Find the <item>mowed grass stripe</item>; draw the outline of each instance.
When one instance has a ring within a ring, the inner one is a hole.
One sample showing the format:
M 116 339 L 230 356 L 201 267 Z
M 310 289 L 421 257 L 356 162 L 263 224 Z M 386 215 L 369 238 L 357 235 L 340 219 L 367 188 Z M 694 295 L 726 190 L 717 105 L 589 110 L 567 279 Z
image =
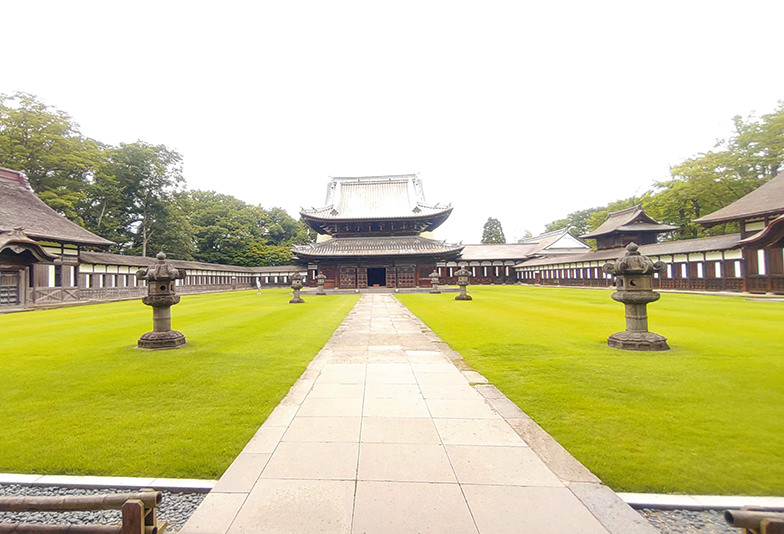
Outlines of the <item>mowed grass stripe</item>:
M 731 297 L 666 293 L 649 307 L 650 330 L 668 337 L 672 351 L 644 353 L 617 350 L 606 347 L 607 335 L 624 329 L 624 306 L 611 300 L 608 290 L 508 287 L 472 287 L 473 302 L 456 302 L 453 295 L 405 294 L 397 297 L 459 353 L 611 487 L 619 491 L 708 494 L 784 495 L 784 303 Z
M 3 315 L 0 320 L 0 472 L 60 474 L 214 478 L 220 476 L 314 357 L 358 299 L 351 295 L 312 297 L 304 304 L 290 306 L 286 290 L 265 290 L 260 296 L 253 291 L 183 296 L 181 303 L 173 307 L 172 327 L 186 334 L 188 346 L 169 351 L 145 351 L 134 348 L 139 335 L 152 329 L 152 310 L 137 300 Z

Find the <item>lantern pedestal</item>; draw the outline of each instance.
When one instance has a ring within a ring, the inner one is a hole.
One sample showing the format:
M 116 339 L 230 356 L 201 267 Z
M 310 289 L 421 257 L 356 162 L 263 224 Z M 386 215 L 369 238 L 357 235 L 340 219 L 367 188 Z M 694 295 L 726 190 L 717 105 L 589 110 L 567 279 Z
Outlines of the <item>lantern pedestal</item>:
M 626 350 L 645 351 L 665 351 L 670 349 L 666 341 L 668 339 L 660 335 L 650 332 L 644 332 L 622 331 L 609 336 L 607 342 L 609 347 Z
M 662 273 L 665 267 L 663 263 L 659 262 L 654 263 L 647 257 L 640 254 L 636 243 L 631 243 L 626 247 L 627 253 L 613 263 L 608 263 L 603 266 L 603 271 L 616 276 L 616 282 L 618 290 L 611 295 L 612 299 L 625 305 L 626 330 L 609 336 L 607 342 L 608 346 L 624 350 L 643 351 L 662 351 L 670 349 L 664 336 L 648 331 L 648 323 L 647 304 L 659 300 L 660 294 L 652 290 L 653 273 Z
M 165 332 L 149 332 L 141 336 L 137 343 L 138 348 L 151 349 L 164 349 L 177 348 L 186 344 L 186 338 L 182 332 L 170 330 Z
M 171 306 L 180 302 L 180 296 L 175 294 L 175 280 L 185 278 L 185 270 L 175 268 L 167 261 L 164 253 L 160 252 L 156 257 L 156 263 L 149 268 L 137 270 L 137 279 L 147 281 L 148 295 L 142 298 L 143 304 L 153 307 L 153 331 L 142 335 L 137 342 L 137 347 L 145 349 L 166 349 L 177 348 L 187 343 L 185 337 L 181 332 L 171 330 Z
M 293 298 L 288 303 L 302 303 L 306 302 L 300 297 L 300 292 L 303 286 L 302 279 L 303 281 L 303 277 L 300 273 L 295 273 L 291 278 L 292 282 L 291 284 L 291 288 L 293 291 Z
M 455 300 L 461 301 L 468 301 L 473 300 L 471 296 L 466 294 L 466 290 L 464 286 L 460 288 L 460 292 L 455 298 Z
M 440 282 L 440 274 L 435 269 L 429 276 L 431 283 L 431 287 L 430 294 L 440 294 L 441 292 L 438 286 Z
M 469 282 L 469 278 L 471 273 L 463 267 L 455 273 L 458 279 L 458 283 L 460 292 L 455 298 L 455 300 L 462 301 L 471 301 L 472 297 L 466 293 L 466 289 Z

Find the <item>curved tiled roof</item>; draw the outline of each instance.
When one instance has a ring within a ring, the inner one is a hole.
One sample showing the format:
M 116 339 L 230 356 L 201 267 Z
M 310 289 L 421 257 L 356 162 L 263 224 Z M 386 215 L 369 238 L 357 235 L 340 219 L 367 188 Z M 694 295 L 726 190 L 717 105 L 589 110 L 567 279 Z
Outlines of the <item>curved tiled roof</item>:
M 0 231 L 8 231 L 21 227 L 26 235 L 37 240 L 100 246 L 107 246 L 113 243 L 81 227 L 56 212 L 37 197 L 20 172 L 0 168 Z
M 28 253 L 38 261 L 47 262 L 52 262 L 57 258 L 50 254 L 37 243 L 26 235 L 20 230 L 14 230 L 10 231 L 0 231 L 0 253 L 7 249 L 11 250 L 14 254 L 21 254 Z
M 767 182 L 738 200 L 712 213 L 694 220 L 696 222 L 708 226 L 724 222 L 772 214 L 784 214 L 784 170 L 776 176 Z
M 482 260 L 521 260 L 534 257 L 543 254 L 558 254 L 575 253 L 591 248 L 569 234 L 570 226 L 525 239 L 521 243 L 499 244 L 482 244 L 466 245 L 459 258 L 467 261 Z M 557 245 L 560 240 L 566 241 L 564 246 Z M 578 246 L 571 246 L 573 241 Z
M 740 244 L 744 246 L 766 247 L 769 246 L 780 246 L 781 241 L 784 240 L 784 214 L 773 220 L 762 230 L 742 240 Z
M 445 255 L 456 254 L 463 249 L 463 245 L 452 245 L 439 241 L 418 236 L 383 236 L 379 237 L 357 237 L 335 238 L 324 242 L 292 247 L 293 253 L 301 258 L 374 256 L 407 255 Z
M 302 209 L 300 213 L 303 217 L 326 221 L 352 220 L 426 218 L 451 212 L 451 206 L 431 205 L 425 202 L 421 182 L 416 175 L 388 175 L 384 176 L 352 177 L 333 177 L 329 183 L 325 206 L 318 208 Z
M 581 236 L 582 239 L 600 237 L 615 232 L 664 232 L 677 230 L 678 227 L 659 223 L 646 214 L 641 205 L 637 205 L 624 209 L 609 213 L 606 219 L 599 227 L 592 231 Z

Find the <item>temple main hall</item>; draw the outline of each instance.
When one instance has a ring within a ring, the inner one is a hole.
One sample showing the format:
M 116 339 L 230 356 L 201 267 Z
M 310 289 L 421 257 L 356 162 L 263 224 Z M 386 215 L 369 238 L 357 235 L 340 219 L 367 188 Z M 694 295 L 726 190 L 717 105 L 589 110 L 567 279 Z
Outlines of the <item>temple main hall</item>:
M 300 210 L 301 217 L 318 235 L 316 243 L 294 247 L 293 252 L 298 259 L 308 264 L 308 279 L 313 281 L 320 271 L 326 276 L 325 287 L 343 289 L 362 289 L 371 287 L 410 288 L 429 285 L 429 275 L 439 263 L 456 259 L 464 247 L 433 239 L 428 235 L 446 220 L 452 212 L 452 205 L 430 204 L 426 202 L 421 181 L 415 174 L 360 177 L 332 177 L 328 184 L 324 207 Z

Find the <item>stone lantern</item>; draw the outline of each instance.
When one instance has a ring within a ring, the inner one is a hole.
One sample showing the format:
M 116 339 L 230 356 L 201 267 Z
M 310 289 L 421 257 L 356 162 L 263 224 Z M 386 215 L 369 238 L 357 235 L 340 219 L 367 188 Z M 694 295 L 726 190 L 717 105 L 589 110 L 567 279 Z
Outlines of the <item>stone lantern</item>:
M 655 262 L 638 252 L 638 247 L 634 242 L 626 246 L 626 253 L 614 262 L 603 265 L 602 270 L 615 276 L 617 290 L 612 295 L 612 299 L 625 304 L 626 330 L 610 335 L 607 342 L 610 347 L 628 350 L 647 351 L 656 351 L 669 350 L 665 337 L 648 331 L 647 304 L 660 299 L 660 294 L 652 290 L 653 273 L 662 273 L 665 269 L 665 264 L 659 261 Z
M 472 300 L 472 297 L 466 293 L 466 286 L 468 285 L 471 272 L 464 267 L 462 267 L 455 273 L 456 277 L 457 275 L 460 292 L 455 298 L 455 300 Z
M 324 288 L 326 278 L 328 278 L 322 273 L 324 272 L 318 272 L 320 273 L 316 276 L 317 286 L 317 290 L 316 295 L 326 295 Z
M 293 298 L 288 303 L 302 303 L 306 302 L 300 297 L 300 292 L 303 286 L 302 279 L 303 281 L 303 277 L 300 273 L 296 273 L 291 276 L 291 288 L 293 291 Z
M 180 296 L 175 294 L 175 280 L 184 279 L 186 275 L 185 270 L 174 267 L 163 252 L 159 252 L 156 257 L 156 263 L 147 268 L 138 269 L 135 276 L 140 280 L 146 280 L 148 293 L 142 300 L 144 304 L 153 307 L 153 331 L 141 336 L 137 344 L 139 348 L 152 349 L 159 349 L 176 348 L 186 343 L 185 336 L 180 332 L 171 330 L 171 306 L 180 302 Z
M 437 268 L 432 271 L 429 276 L 431 283 L 431 287 L 430 294 L 439 294 L 441 293 L 438 286 L 440 279 L 439 274 Z

